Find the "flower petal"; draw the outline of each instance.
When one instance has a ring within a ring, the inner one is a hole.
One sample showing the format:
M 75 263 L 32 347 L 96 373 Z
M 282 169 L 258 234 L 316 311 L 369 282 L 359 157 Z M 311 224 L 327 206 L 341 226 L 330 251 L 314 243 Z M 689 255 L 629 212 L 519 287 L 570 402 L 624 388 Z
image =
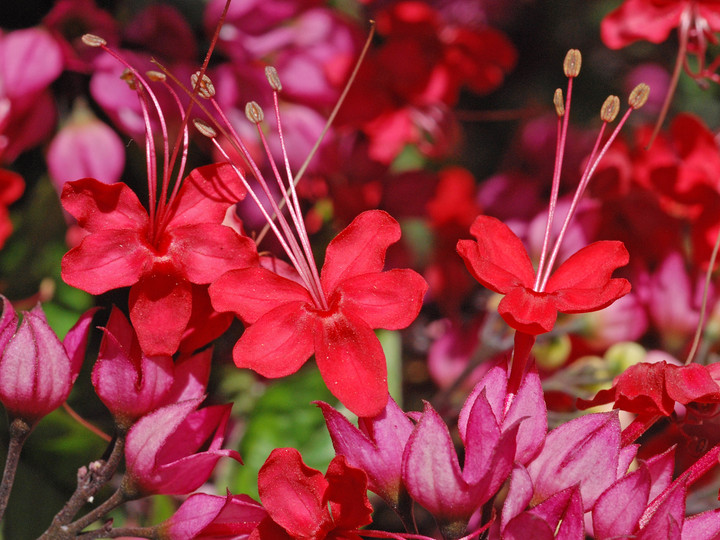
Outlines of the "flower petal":
M 646 466 L 642 465 L 639 469 L 621 478 L 608 488 L 598 499 L 592 510 L 593 528 L 596 537 L 603 538 L 627 537 L 632 535 L 647 505 L 650 489 L 650 475 Z
M 427 285 L 424 279 L 414 271 L 405 269 L 393 269 L 385 272 L 366 274 L 350 278 L 341 282 L 336 289 L 335 293 L 340 295 L 340 301 L 343 311 L 352 313 L 363 320 L 372 328 L 382 328 L 390 330 L 395 330 L 405 328 L 416 318 L 420 310 Z
M 297 371 L 313 353 L 314 347 L 313 337 L 314 317 L 304 308 L 305 302 L 286 302 L 264 315 L 254 324 L 247 328 L 234 347 L 233 356 L 236 365 L 241 368 L 249 368 L 263 376 L 273 378 L 286 376 Z
M 400 226 L 390 215 L 383 211 L 377 210 L 370 210 L 360 214 L 342 231 L 329 243 L 326 251 L 325 260 L 321 273 L 321 281 L 324 290 L 329 296 L 341 281 L 362 274 L 381 272 L 384 265 L 386 252 L 389 246 L 399 240 L 401 235 Z
M 666 39 L 673 28 L 678 26 L 682 12 L 686 8 L 685 3 L 680 1 L 658 2 L 647 0 L 627 0 L 619 7 L 604 18 L 601 25 L 601 36 L 604 43 L 612 49 L 618 49 L 626 46 L 638 40 L 645 40 L 655 43 L 660 43 Z
M 530 288 L 534 285 L 535 274 L 532 264 L 525 248 L 521 241 L 509 227 L 499 220 L 490 216 L 481 215 L 476 218 L 470 229 L 470 233 L 475 237 L 477 241 L 461 240 L 457 242 L 457 251 L 464 260 L 468 270 L 478 282 L 492 291 L 505 294 L 511 289 L 520 285 Z
M 329 505 L 335 528 L 340 529 L 355 530 L 372 522 L 371 515 L 373 511 L 367 496 L 367 476 L 363 470 L 348 465 L 346 457 L 341 455 L 334 457 L 328 467 L 325 477 L 329 484 L 322 503 Z
M 509 290 L 498 306 L 498 311 L 507 324 L 518 331 L 533 335 L 549 332 L 553 327 L 557 318 L 557 310 L 550 296 L 545 293 L 539 293 L 524 287 L 516 287 Z
M 350 314 L 339 311 L 327 316 L 319 317 L 315 325 L 315 353 L 317 365 L 328 388 L 350 411 L 359 416 L 373 417 L 380 413 L 386 405 L 388 396 L 386 360 L 381 345 L 374 333 L 365 322 Z
M 298 302 L 312 304 L 312 298 L 305 287 L 263 268 L 246 268 L 225 273 L 210 286 L 209 292 L 213 307 L 220 312 L 232 311 L 247 324 L 254 324 L 264 315 L 276 308 L 288 303 Z

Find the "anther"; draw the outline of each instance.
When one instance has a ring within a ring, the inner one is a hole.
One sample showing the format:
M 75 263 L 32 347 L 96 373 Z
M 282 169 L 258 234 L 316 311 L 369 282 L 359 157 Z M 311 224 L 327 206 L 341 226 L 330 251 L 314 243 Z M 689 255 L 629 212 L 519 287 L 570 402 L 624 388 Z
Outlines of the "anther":
M 215 95 L 215 91 L 214 86 L 210 78 L 204 73 L 201 80 L 199 78 L 199 71 L 191 75 L 191 82 L 193 89 L 197 89 L 198 93 L 202 98 L 209 99 Z
M 84 44 L 91 47 L 101 47 L 107 44 L 106 40 L 96 35 L 87 33 L 83 35 L 81 39 Z
M 282 90 L 282 84 L 281 84 L 277 70 L 272 66 L 265 66 L 265 74 L 268 81 L 271 87 L 274 91 L 279 92 Z
M 264 114 L 261 107 L 255 101 L 251 101 L 246 104 L 245 111 L 246 116 L 250 122 L 257 124 L 261 123 L 264 118 Z
M 630 94 L 628 101 L 629 105 L 634 109 L 638 109 L 644 105 L 647 101 L 649 96 L 650 91 L 650 87 L 645 83 L 641 83 L 634 88 Z
M 577 77 L 580 71 L 582 60 L 581 54 L 579 50 L 575 49 L 570 49 L 567 53 L 563 65 L 563 69 L 566 76 L 570 78 Z
M 215 129 L 203 121 L 199 119 L 194 119 L 193 123 L 196 129 L 204 136 L 213 139 L 217 137 L 217 133 Z
M 153 70 L 151 70 L 146 72 L 146 77 L 147 75 L 148 79 L 154 82 L 162 82 L 166 81 L 167 77 L 165 74 L 159 71 Z
M 562 90 L 559 87 L 554 94 L 553 101 L 557 115 L 560 117 L 564 116 L 565 112 L 564 99 Z
M 129 69 L 125 69 L 119 78 L 124 81 L 125 81 L 132 90 L 137 90 L 137 80 L 135 74 Z
M 609 123 L 614 121 L 618 114 L 620 109 L 620 101 L 617 96 L 611 95 L 605 101 L 602 106 L 600 115 L 603 122 Z

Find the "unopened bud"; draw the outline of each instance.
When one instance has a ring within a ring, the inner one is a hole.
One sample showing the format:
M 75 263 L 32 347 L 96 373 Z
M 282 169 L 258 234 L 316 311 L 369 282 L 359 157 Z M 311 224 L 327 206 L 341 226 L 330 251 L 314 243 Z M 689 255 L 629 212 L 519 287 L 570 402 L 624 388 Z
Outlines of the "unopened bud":
M 570 78 L 577 77 L 580 71 L 582 60 L 581 54 L 579 50 L 575 49 L 570 49 L 567 53 L 563 65 L 563 69 L 566 76 Z
M 564 99 L 562 91 L 559 87 L 555 92 L 553 99 L 554 107 L 555 105 L 556 114 L 560 117 L 564 116 L 565 112 Z
M 645 83 L 641 83 L 634 88 L 631 93 L 628 100 L 629 105 L 634 109 L 638 109 L 644 105 L 647 101 L 649 96 L 650 91 L 650 87 Z
M 167 77 L 165 74 L 159 71 L 154 70 L 146 71 L 146 75 L 151 81 L 156 82 L 162 82 L 166 81 Z
M 91 47 L 101 47 L 107 44 L 106 40 L 96 35 L 87 33 L 83 35 L 81 39 L 84 44 Z
M 606 99 L 601 108 L 601 113 L 600 115 L 603 122 L 609 123 L 614 121 L 618 114 L 620 109 L 620 101 L 617 96 L 611 95 Z
M 191 75 L 191 83 L 194 90 L 197 89 L 199 95 L 205 99 L 209 99 L 215 95 L 215 90 L 211 80 L 206 74 L 203 74 L 202 79 L 199 79 L 200 72 L 197 72 Z
M 261 123 L 264 118 L 264 114 L 262 109 L 255 101 L 251 101 L 246 104 L 245 111 L 246 116 L 250 122 L 257 124 Z
M 274 91 L 279 92 L 282 90 L 282 84 L 281 84 L 277 70 L 272 66 L 265 66 L 265 74 L 268 81 L 271 87 Z
M 124 81 L 125 81 L 132 90 L 137 90 L 137 80 L 135 74 L 129 69 L 125 69 L 119 78 Z
M 194 119 L 193 123 L 196 129 L 204 136 L 212 139 L 217 137 L 217 131 L 205 122 L 199 119 Z

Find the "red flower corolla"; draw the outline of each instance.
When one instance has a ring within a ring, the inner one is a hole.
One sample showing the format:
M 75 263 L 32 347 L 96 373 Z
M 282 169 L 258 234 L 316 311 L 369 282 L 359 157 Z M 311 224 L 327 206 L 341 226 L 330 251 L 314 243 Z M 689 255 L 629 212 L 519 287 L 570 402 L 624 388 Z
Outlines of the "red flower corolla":
M 341 540 L 361 540 L 359 528 L 371 523 L 372 509 L 366 494 L 367 479 L 364 472 L 349 466 L 343 456 L 338 456 L 331 461 L 326 474 L 306 466 L 297 450 L 290 448 L 281 448 L 273 450 L 259 472 L 258 485 L 260 499 L 268 515 L 250 536 L 250 540 L 272 540 L 297 539 L 320 540 L 324 539 Z
M 126 473 L 123 483 L 125 491 L 131 494 L 187 494 L 197 489 L 207 481 L 219 459 L 229 457 L 241 463 L 240 455 L 235 450 L 221 450 L 231 405 L 213 406 L 197 409 L 204 398 L 200 397 L 179 402 L 160 408 L 141 418 L 128 432 L 125 450 Z
M 7 207 L 18 199 L 23 193 L 25 186 L 23 179 L 20 175 L 14 172 L 0 168 L 0 249 L 12 232 L 12 224 L 10 220 Z
M 458 253 L 462 256 L 469 271 L 482 285 L 495 292 L 505 295 L 498 307 L 499 313 L 509 325 L 519 331 L 534 335 L 548 332 L 553 328 L 558 313 L 582 313 L 602 309 L 630 291 L 630 282 L 621 278 L 611 278 L 614 269 L 628 264 L 629 255 L 622 243 L 615 241 L 599 241 L 582 248 L 569 258 L 552 273 L 544 289 L 538 290 L 534 268 L 521 240 L 502 222 L 490 216 L 478 216 L 470 230 L 476 241 L 460 240 L 457 245 Z
M 226 271 L 258 263 L 253 241 L 222 225 L 226 209 L 244 196 L 235 174 L 227 165 L 211 165 L 194 170 L 185 180 L 165 220 L 152 219 L 129 187 L 122 183 L 107 185 L 90 178 L 68 183 L 63 190 L 61 201 L 65 209 L 78 220 L 78 224 L 89 233 L 78 246 L 69 251 L 62 259 L 62 276 L 65 282 L 93 294 L 101 294 L 113 289 L 130 286 L 130 317 L 144 352 L 149 355 L 173 354 L 178 348 L 192 314 L 192 284 L 209 284 Z
M 40 305 L 23 314 L 23 320 L 18 328 L 18 318 L 9 301 L 1 296 L 3 307 L 0 322 L 0 399 L 11 419 L 21 418 L 32 427 L 43 417 L 57 408 L 65 402 L 79 373 L 84 358 L 88 332 L 95 309 L 86 312 L 69 332 L 62 344 L 48 324 Z
M 668 416 L 673 412 L 675 403 L 686 405 L 690 403 L 720 403 L 720 364 L 715 363 L 705 366 L 697 364 L 678 366 L 663 361 L 655 363 L 639 363 L 630 367 L 617 377 L 612 387 L 607 390 L 600 390 L 592 400 L 578 399 L 578 406 L 583 409 L 602 404 L 613 403 L 615 408 L 642 415 L 659 415 Z
M 161 355 L 148 357 L 142 352 L 134 330 L 121 311 L 114 307 L 106 325 L 97 360 L 92 372 L 92 383 L 97 394 L 113 415 L 116 423 L 128 429 L 138 418 L 161 406 L 189 399 L 194 399 L 204 395 L 210 371 L 212 348 L 207 349 L 195 355 L 174 362 L 171 356 Z
M 319 278 L 303 285 L 262 268 L 249 268 L 228 272 L 210 286 L 210 296 L 216 311 L 234 311 L 248 327 L 232 351 L 236 366 L 249 368 L 266 377 L 283 377 L 295 372 L 314 353 L 321 374 L 331 392 L 358 416 L 375 416 L 385 407 L 388 395 L 386 376 L 387 370 L 383 350 L 372 329 L 379 328 L 394 330 L 404 328 L 414 320 L 419 312 L 427 285 L 417 273 L 408 269 L 395 269 L 383 272 L 385 253 L 389 246 L 400 238 L 400 227 L 392 217 L 381 211 L 367 211 L 359 216 L 330 242 Z

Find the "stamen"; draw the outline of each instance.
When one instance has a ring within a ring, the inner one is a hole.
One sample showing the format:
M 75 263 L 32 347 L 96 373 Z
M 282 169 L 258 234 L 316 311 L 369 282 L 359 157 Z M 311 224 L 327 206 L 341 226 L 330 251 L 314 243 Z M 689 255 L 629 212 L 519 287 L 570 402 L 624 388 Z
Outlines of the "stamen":
M 259 124 L 263 122 L 264 118 L 264 114 L 262 108 L 255 101 L 251 101 L 246 104 L 245 111 L 246 116 L 250 122 L 255 124 Z
M 580 51 L 576 49 L 570 49 L 567 53 L 563 64 L 563 68 L 565 75 L 569 78 L 573 78 L 578 76 L 580 71 L 582 61 L 582 57 Z
M 282 91 L 282 87 L 277 70 L 272 66 L 266 66 L 265 70 L 265 74 L 268 81 L 272 89 L 276 92 Z
M 194 119 L 193 123 L 196 128 L 203 136 L 213 139 L 217 137 L 217 131 L 209 125 L 203 121 L 199 119 Z
M 603 122 L 610 123 L 614 121 L 617 116 L 619 112 L 620 106 L 620 101 L 617 96 L 611 95 L 605 101 L 602 106 L 600 115 Z
M 554 104 L 557 116 L 560 117 L 564 116 L 565 112 L 564 99 L 562 91 L 559 87 L 555 92 L 553 99 Z
M 84 44 L 91 47 L 102 47 L 107 45 L 106 40 L 96 35 L 87 33 L 83 35 L 81 39 Z
M 150 81 L 157 82 L 165 82 L 167 79 L 166 75 L 163 73 L 155 70 L 151 70 L 146 72 L 146 75 Z
M 191 84 L 194 90 L 195 88 L 199 96 L 205 99 L 209 99 L 215 95 L 215 89 L 210 78 L 204 73 L 200 79 L 200 72 L 197 72 L 191 75 Z
M 121 75 L 120 79 L 126 82 L 131 90 L 138 90 L 137 78 L 133 71 L 129 69 L 125 69 Z
M 647 101 L 649 97 L 650 89 L 648 85 L 644 83 L 640 83 L 633 89 L 629 97 L 628 102 L 631 107 L 636 110 L 642 107 Z

